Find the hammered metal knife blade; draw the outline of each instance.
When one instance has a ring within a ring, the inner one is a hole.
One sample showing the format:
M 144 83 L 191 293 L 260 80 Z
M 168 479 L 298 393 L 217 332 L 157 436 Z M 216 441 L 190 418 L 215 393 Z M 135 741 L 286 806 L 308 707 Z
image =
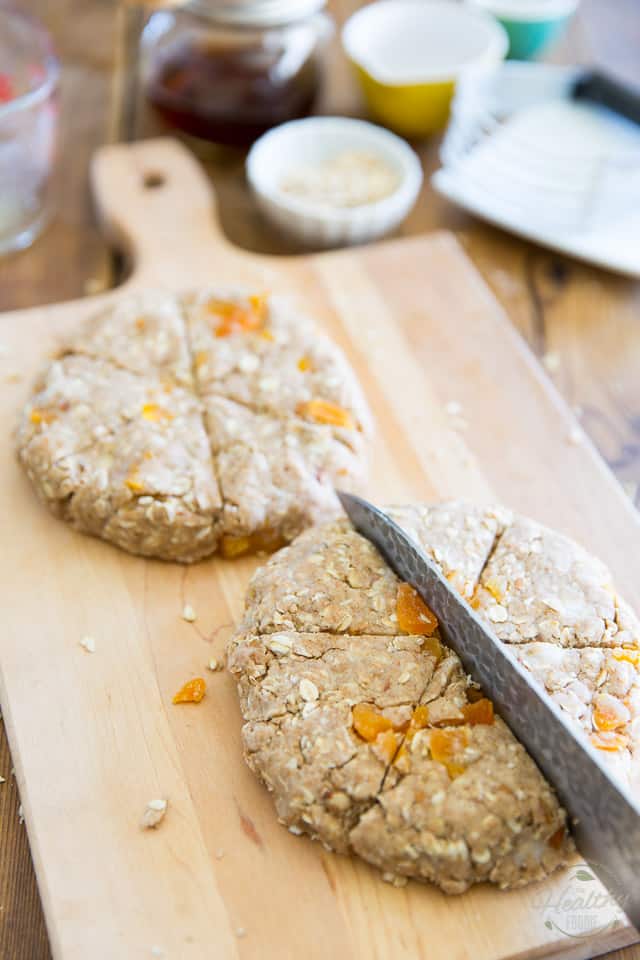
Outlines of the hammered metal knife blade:
M 557 792 L 573 824 L 572 833 L 580 852 L 613 895 L 636 929 L 640 931 L 640 807 L 626 787 L 616 784 L 585 737 L 576 737 L 560 708 L 540 690 L 531 677 L 448 582 L 419 546 L 388 516 L 368 502 L 351 494 L 337 492 L 342 504 L 356 530 L 374 544 L 400 579 L 412 585 L 438 618 L 443 639 L 458 655 L 466 671 L 479 683 L 515 736 L 526 748 Z

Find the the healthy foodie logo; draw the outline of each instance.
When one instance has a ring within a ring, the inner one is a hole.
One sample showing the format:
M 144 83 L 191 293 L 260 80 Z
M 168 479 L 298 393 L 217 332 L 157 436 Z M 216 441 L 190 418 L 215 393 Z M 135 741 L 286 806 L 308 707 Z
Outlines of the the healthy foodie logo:
M 541 887 L 534 899 L 533 908 L 540 911 L 545 927 L 549 930 L 566 937 L 578 940 L 619 928 L 627 922 L 624 911 L 629 896 L 620 892 L 620 885 L 607 869 L 598 865 L 598 873 L 608 882 L 606 887 L 600 882 L 589 864 L 579 863 L 568 870 L 561 883 L 548 889 Z

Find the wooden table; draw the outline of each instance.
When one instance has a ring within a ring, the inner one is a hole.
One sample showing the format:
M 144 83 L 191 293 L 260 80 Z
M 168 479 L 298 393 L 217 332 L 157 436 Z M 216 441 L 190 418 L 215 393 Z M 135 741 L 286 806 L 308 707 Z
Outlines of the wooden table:
M 442 226 L 454 230 L 499 300 L 583 421 L 584 427 L 631 497 L 640 504 L 640 285 L 554 255 L 479 223 L 448 205 L 425 186 L 418 203 L 400 232 L 413 235 Z M 87 188 L 87 166 L 92 149 L 112 136 L 114 112 L 110 109 L 116 17 L 112 0 L 51 0 L 45 5 L 29 0 L 22 5 L 46 19 L 62 59 L 63 144 L 58 217 L 31 250 L 0 261 L 0 310 L 73 298 L 105 288 L 121 278 L 124 266 L 108 250 L 96 229 Z M 0 958 L 8 960 L 48 960 L 50 953 L 26 836 L 19 815 L 19 801 L 3 730 L 0 742 L 0 804 Z M 596 62 L 640 83 L 640 23 L 635 0 L 616 0 L 615 11 L 598 0 L 585 0 L 555 58 L 562 62 Z M 277 254 L 291 249 L 259 219 L 245 186 L 242 156 L 199 145 L 197 150 L 215 181 L 223 225 L 229 237 L 240 246 Z M 358 98 L 337 43 L 333 45 L 322 112 L 358 114 Z M 124 134 L 131 138 L 158 132 L 159 126 L 137 95 L 122 121 Z M 427 174 L 437 167 L 437 144 L 431 142 L 420 149 Z M 339 21 L 360 4 L 355 0 L 335 0 L 330 4 Z M 616 953 L 619 960 L 640 960 L 640 947 Z M 5 364 L 0 375 L 11 375 Z

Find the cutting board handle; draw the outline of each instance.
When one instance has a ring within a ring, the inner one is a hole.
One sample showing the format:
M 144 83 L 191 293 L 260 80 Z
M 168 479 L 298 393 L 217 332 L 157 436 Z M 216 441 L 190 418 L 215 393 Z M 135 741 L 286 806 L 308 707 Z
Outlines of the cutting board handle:
M 101 147 L 94 156 L 91 168 L 91 184 L 99 218 L 108 237 L 131 257 L 133 270 L 130 283 L 169 286 L 182 283 L 194 258 L 201 258 L 205 250 L 215 268 L 216 249 L 223 259 L 231 247 L 219 228 L 214 191 L 201 166 L 185 146 L 170 137 Z

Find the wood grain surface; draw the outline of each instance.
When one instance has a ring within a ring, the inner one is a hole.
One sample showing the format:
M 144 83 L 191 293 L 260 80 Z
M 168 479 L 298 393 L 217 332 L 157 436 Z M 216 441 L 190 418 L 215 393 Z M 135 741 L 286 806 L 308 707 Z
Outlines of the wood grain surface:
M 637 322 L 640 286 L 552 255 L 470 219 L 433 194 L 427 186 L 400 233 L 410 235 L 446 225 L 455 232 L 514 323 L 540 357 L 547 355 L 552 376 L 566 398 L 581 414 L 585 428 L 630 494 L 635 498 L 640 477 L 640 333 Z M 33 249 L 0 261 L 0 310 L 55 301 L 102 289 L 121 273 L 96 228 L 87 185 L 88 156 L 108 135 L 115 10 L 112 0 L 24 0 L 21 5 L 43 18 L 51 29 L 63 63 L 63 144 L 58 217 Z M 12 763 L 4 736 L 0 740 L 0 774 L 8 779 L 0 788 L 0 958 L 10 960 L 45 960 L 49 955 L 24 829 L 19 823 L 17 790 L 10 774 Z M 640 18 L 635 0 L 616 0 L 615 9 L 599 0 L 586 0 L 555 57 L 565 62 L 597 62 L 637 82 L 640 78 Z M 218 191 L 222 221 L 227 235 L 242 247 L 267 252 L 287 252 L 287 248 L 258 218 L 247 194 L 240 156 L 199 146 Z M 357 115 L 360 107 L 348 72 L 335 44 L 322 110 Z M 143 108 L 133 112 L 132 138 L 158 129 L 157 123 Z M 437 145 L 431 143 L 419 149 L 427 172 L 437 166 Z M 339 19 L 359 4 L 353 0 L 336 0 L 331 5 Z M 12 376 L 11 360 L 0 356 L 0 376 Z M 640 951 L 633 947 L 618 956 L 638 960 Z
M 187 677 L 200 674 L 212 648 L 217 656 L 241 610 L 248 577 L 260 560 L 249 558 L 233 563 L 215 559 L 189 567 L 143 560 L 73 532 L 41 508 L 8 448 L 0 463 L 0 481 L 13 508 L 5 523 L 0 576 L 11 590 L 0 641 L 0 694 L 55 960 L 98 960 L 143 955 L 153 947 L 178 960 L 285 957 L 412 960 L 428 941 L 430 956 L 446 957 L 452 942 L 463 960 L 523 960 L 542 955 L 578 960 L 636 937 L 626 928 L 607 930 L 577 942 L 545 924 L 538 886 L 504 894 L 484 884 L 455 899 L 417 883 L 396 890 L 356 858 L 328 857 L 320 845 L 289 836 L 277 823 L 270 798 L 242 762 L 235 684 L 226 672 L 209 678 L 210 694 L 198 709 L 172 706 L 171 696 Z M 611 566 L 620 591 L 635 601 L 639 570 L 640 516 L 590 444 L 569 442 L 575 416 L 550 384 L 451 234 L 443 232 L 347 251 L 303 257 L 263 256 L 240 251 L 216 231 L 208 182 L 187 151 L 172 140 L 150 140 L 101 150 L 93 164 L 94 190 L 104 229 L 122 241 L 135 267 L 127 286 L 179 289 L 206 283 L 214 272 L 250 287 L 288 294 L 304 304 L 348 355 L 371 405 L 377 427 L 368 496 L 380 503 L 458 496 L 486 502 L 496 497 L 579 538 Z M 98 298 L 7 314 L 7 350 L 22 363 L 25 381 L 0 385 L 0 433 L 7 438 L 30 379 L 67 331 L 122 290 Z M 140 811 L 153 796 L 168 796 L 172 811 L 158 832 L 145 836 L 138 827 Z M 197 629 L 180 619 L 185 599 L 201 612 Z M 547 881 L 544 889 L 557 900 L 567 884 L 562 872 Z M 469 418 L 466 428 L 446 411 L 453 394 Z M 86 632 L 96 637 L 96 652 L 88 656 L 78 643 Z M 28 602 L 38 583 L 38 605 Z M 149 190 L 150 172 L 161 186 Z

